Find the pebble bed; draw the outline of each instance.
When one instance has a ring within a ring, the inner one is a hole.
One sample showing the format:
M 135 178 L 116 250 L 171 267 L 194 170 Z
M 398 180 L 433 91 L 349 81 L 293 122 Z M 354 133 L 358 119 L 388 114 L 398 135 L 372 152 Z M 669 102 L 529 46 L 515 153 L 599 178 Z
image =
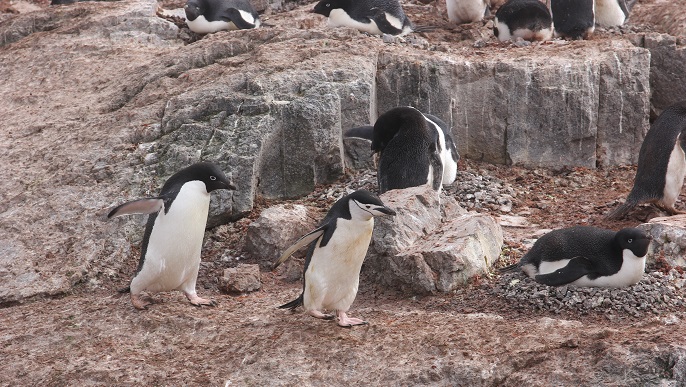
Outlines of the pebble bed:
M 536 282 L 520 272 L 502 274 L 491 290 L 494 295 L 507 299 L 514 307 L 523 308 L 532 308 L 538 311 L 546 311 L 558 314 L 564 312 L 577 312 L 581 314 L 596 313 L 602 313 L 610 320 L 621 315 L 629 315 L 635 317 L 642 317 L 648 315 L 659 315 L 680 310 L 686 306 L 686 299 L 684 295 L 684 288 L 686 284 L 686 273 L 681 273 L 672 269 L 668 274 L 655 271 L 645 274 L 643 278 L 638 284 L 625 288 L 594 288 L 569 286 L 551 287 Z

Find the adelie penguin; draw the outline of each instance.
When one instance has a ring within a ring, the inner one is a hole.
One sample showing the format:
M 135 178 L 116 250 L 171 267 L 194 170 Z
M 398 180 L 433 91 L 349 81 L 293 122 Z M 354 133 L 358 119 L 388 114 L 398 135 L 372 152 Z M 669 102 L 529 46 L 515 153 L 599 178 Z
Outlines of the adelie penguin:
M 554 31 L 555 36 L 572 39 L 586 39 L 595 31 L 595 19 L 594 0 L 550 0 L 550 8 L 553 19 Z
M 486 0 L 446 0 L 446 8 L 448 17 L 450 21 L 459 24 L 479 21 L 489 14 L 489 5 L 490 1 Z
M 349 27 L 375 35 L 389 34 L 402 36 L 414 31 L 421 31 L 431 29 L 431 27 L 415 27 L 405 14 L 398 0 L 323 0 L 316 4 L 312 12 L 328 17 L 328 26 L 333 27 Z
M 187 20 L 186 23 L 191 31 L 201 34 L 213 33 L 223 30 L 252 29 L 260 26 L 260 20 L 258 15 L 248 0 L 189 0 L 186 4 L 184 8 Z
M 686 172 L 686 100 L 669 107 L 654 121 L 645 137 L 639 152 L 638 165 L 633 187 L 625 202 L 608 215 L 606 219 L 618 219 L 623 217 L 636 206 L 643 203 L 651 203 L 671 215 L 685 213 L 675 208 L 675 204 L 681 192 Z
M 629 15 L 629 8 L 625 0 L 595 0 L 595 18 L 596 24 L 602 27 L 622 26 Z
M 545 4 L 538 0 L 509 0 L 499 8 L 495 15 L 493 32 L 495 36 L 501 41 L 515 40 L 516 38 L 520 38 L 530 41 L 543 41 L 550 40 L 553 35 L 553 26 L 551 14 Z
M 398 107 L 390 110 L 381 115 L 374 124 L 371 148 L 374 153 L 378 154 L 378 166 L 377 177 L 380 193 L 393 189 L 399 189 L 430 184 L 434 190 L 440 191 L 444 184 L 450 184 L 455 180 L 459 158 L 456 148 L 448 127 L 442 120 L 429 114 L 425 114 L 412 107 Z
M 293 310 L 299 306 L 303 306 L 306 312 L 314 317 L 322 319 L 337 319 L 340 326 L 349 327 L 367 323 L 361 319 L 349 317 L 347 313 L 357 294 L 361 267 L 371 240 L 375 216 L 396 215 L 393 210 L 385 206 L 379 198 L 368 191 L 358 190 L 338 200 L 330 209 L 319 227 L 305 235 L 285 251 L 281 257 L 274 264 L 275 269 L 301 247 L 309 245 L 304 267 L 303 291 L 298 298 L 278 308 Z M 335 311 L 335 315 L 324 314 L 322 310 Z
M 635 228 L 626 228 L 617 232 L 588 226 L 577 226 L 569 228 L 554 230 L 538 239 L 533 246 L 522 258 L 519 263 L 502 269 L 501 272 L 513 271 L 519 269 L 539 283 L 554 286 L 570 285 L 592 287 L 625 287 L 635 284 L 641 280 L 645 269 L 646 256 L 652 238 L 642 230 Z
M 138 309 L 144 309 L 151 303 L 141 298 L 142 291 L 155 292 L 181 290 L 193 305 L 214 305 L 213 301 L 201 298 L 197 295 L 195 287 L 201 258 L 201 250 L 209 208 L 210 192 L 220 189 L 236 190 L 221 170 L 214 164 L 202 162 L 191 165 L 174 174 L 166 181 L 157 197 L 140 199 L 123 204 L 115 208 L 108 214 L 108 218 L 132 214 L 149 214 L 141 247 L 141 255 L 136 273 L 128 288 L 133 306 Z

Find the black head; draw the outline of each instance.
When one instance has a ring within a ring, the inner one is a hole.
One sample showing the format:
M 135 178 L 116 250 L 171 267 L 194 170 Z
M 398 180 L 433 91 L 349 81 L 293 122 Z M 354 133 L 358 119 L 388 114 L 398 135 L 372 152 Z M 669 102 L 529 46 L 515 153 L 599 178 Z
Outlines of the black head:
M 348 203 L 354 202 L 355 207 L 374 216 L 389 215 L 396 215 L 395 211 L 385 206 L 378 196 L 366 190 L 358 190 L 348 195 L 347 198 Z
M 231 184 L 225 174 L 215 164 L 207 162 L 199 162 L 181 170 L 168 179 L 162 189 L 163 194 L 180 188 L 184 183 L 192 181 L 202 181 L 205 185 L 206 189 L 208 193 L 218 189 L 227 189 L 234 190 L 237 188 Z
M 642 230 L 635 228 L 625 228 L 616 233 L 614 240 L 616 244 L 620 246 L 622 250 L 627 249 L 631 250 L 634 255 L 638 257 L 644 257 L 647 253 L 652 237 Z
M 371 148 L 372 152 L 382 152 L 395 135 L 404 127 L 426 127 L 426 120 L 422 113 L 416 109 L 411 107 L 396 107 L 382 114 L 377 120 L 374 125 Z
M 206 5 L 204 0 L 188 0 L 184 7 L 184 9 L 187 19 L 191 21 L 195 20 L 199 16 L 204 14 L 206 9 Z
M 310 12 L 320 14 L 324 16 L 329 17 L 331 11 L 338 8 L 345 9 L 349 5 L 350 0 L 323 0 L 316 4 L 314 9 Z M 353 0 L 358 1 L 360 0 Z

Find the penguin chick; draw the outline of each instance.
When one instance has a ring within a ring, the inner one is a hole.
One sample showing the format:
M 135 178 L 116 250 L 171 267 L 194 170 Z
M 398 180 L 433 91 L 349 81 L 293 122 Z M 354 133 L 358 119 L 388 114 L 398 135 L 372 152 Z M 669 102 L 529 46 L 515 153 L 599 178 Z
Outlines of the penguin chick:
M 303 291 L 298 298 L 278 308 L 292 310 L 302 305 L 311 316 L 322 319 L 338 318 L 338 326 L 349 327 L 368 323 L 360 319 L 348 317 L 347 313 L 357 294 L 361 267 L 371 240 L 375 216 L 396 215 L 393 210 L 385 206 L 377 196 L 365 190 L 358 190 L 338 200 L 330 209 L 319 227 L 302 237 L 286 250 L 273 266 L 277 267 L 292 255 L 298 249 L 309 244 L 309 249 L 305 261 L 303 281 Z M 322 310 L 335 311 L 336 316 L 324 314 Z
M 547 7 L 540 0 L 509 0 L 499 8 L 495 15 L 493 31 L 495 36 L 501 41 L 513 40 L 519 37 L 525 40 L 532 41 L 545 41 L 551 39 L 553 35 L 553 28 L 552 17 Z
M 555 36 L 560 37 L 574 39 L 586 39 L 593 33 L 595 26 L 594 0 L 550 0 Z
M 354 28 L 360 31 L 375 35 L 379 35 L 386 34 L 403 36 L 415 30 L 414 26 L 405 14 L 398 0 L 323 0 L 316 4 L 312 12 L 328 17 L 328 25 L 331 27 L 349 27 Z
M 483 19 L 489 12 L 489 0 L 446 0 L 446 6 L 448 17 L 450 21 L 459 24 L 475 22 Z
M 646 135 L 639 151 L 638 165 L 633 187 L 625 202 L 605 217 L 608 219 L 620 219 L 636 206 L 643 203 L 651 203 L 671 215 L 685 213 L 674 208 L 682 188 L 686 172 L 686 101 L 682 101 L 669 107 L 654 121 Z
M 188 0 L 184 8 L 187 20 L 185 20 L 190 30 L 197 33 L 202 34 L 212 33 L 223 30 L 252 29 L 260 26 L 260 21 L 259 16 L 252 6 L 249 0 Z
M 647 251 L 652 238 L 642 230 L 635 228 L 625 228 L 618 232 L 587 226 L 577 226 L 569 228 L 554 230 L 538 239 L 530 250 L 522 258 L 519 263 L 500 270 L 505 272 L 520 269 L 537 282 L 551 286 L 571 285 L 593 287 L 625 287 L 638 283 L 644 274 Z
M 151 303 L 143 300 L 140 296 L 142 291 L 155 292 L 181 290 L 193 305 L 214 305 L 214 301 L 201 298 L 197 295 L 195 287 L 200 263 L 202 243 L 209 209 L 210 192 L 219 189 L 236 189 L 216 165 L 202 161 L 183 169 L 170 177 L 163 186 L 159 196 L 152 198 L 145 198 L 125 203 L 110 211 L 108 218 L 131 214 L 150 214 L 146 226 L 137 271 L 128 288 L 133 306 L 139 309 L 144 309 Z

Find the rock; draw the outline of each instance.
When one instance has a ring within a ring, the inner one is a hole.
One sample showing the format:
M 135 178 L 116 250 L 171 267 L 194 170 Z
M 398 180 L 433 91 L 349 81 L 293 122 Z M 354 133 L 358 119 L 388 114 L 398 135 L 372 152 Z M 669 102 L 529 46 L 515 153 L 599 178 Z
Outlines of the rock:
M 243 250 L 251 257 L 258 262 L 262 268 L 270 268 L 274 261 L 278 259 L 283 252 L 297 240 L 308 232 L 316 228 L 317 221 L 308 215 L 307 208 L 302 205 L 294 205 L 287 204 L 270 207 L 264 210 L 257 219 L 248 226 Z M 295 256 L 304 257 L 305 253 L 304 251 L 296 252 Z
M 448 292 L 465 283 L 473 276 L 486 274 L 493 263 L 499 259 L 503 241 L 502 231 L 495 221 L 488 215 L 467 212 L 458 205 L 452 197 L 440 196 L 429 187 L 425 186 L 399 190 L 391 190 L 381 195 L 382 201 L 398 213 L 395 217 L 379 218 L 376 223 L 372 244 L 365 268 L 381 283 L 387 286 L 421 294 L 437 292 Z
M 651 102 L 656 111 L 654 112 L 658 115 L 666 108 L 677 102 L 683 101 L 686 94 L 686 46 L 682 43 L 678 45 L 677 38 L 663 34 L 651 33 L 644 36 L 643 43 L 644 47 L 650 50 L 651 57 L 650 80 L 651 89 L 652 93 Z
M 371 148 L 371 141 L 366 139 L 354 137 L 347 137 L 343 139 L 345 151 L 345 159 L 346 167 L 356 170 L 363 170 L 368 169 L 375 170 Z
M 686 215 L 676 215 L 673 216 L 653 218 L 647 223 L 642 224 L 637 227 L 652 235 L 653 239 L 649 249 L 647 263 L 655 263 L 658 257 L 663 257 L 670 266 L 686 267 L 686 257 L 684 252 L 686 252 Z
M 239 264 L 237 267 L 224 269 L 224 275 L 220 279 L 220 288 L 223 292 L 230 293 L 247 293 L 256 291 L 261 288 L 261 278 L 259 265 L 253 264 Z

